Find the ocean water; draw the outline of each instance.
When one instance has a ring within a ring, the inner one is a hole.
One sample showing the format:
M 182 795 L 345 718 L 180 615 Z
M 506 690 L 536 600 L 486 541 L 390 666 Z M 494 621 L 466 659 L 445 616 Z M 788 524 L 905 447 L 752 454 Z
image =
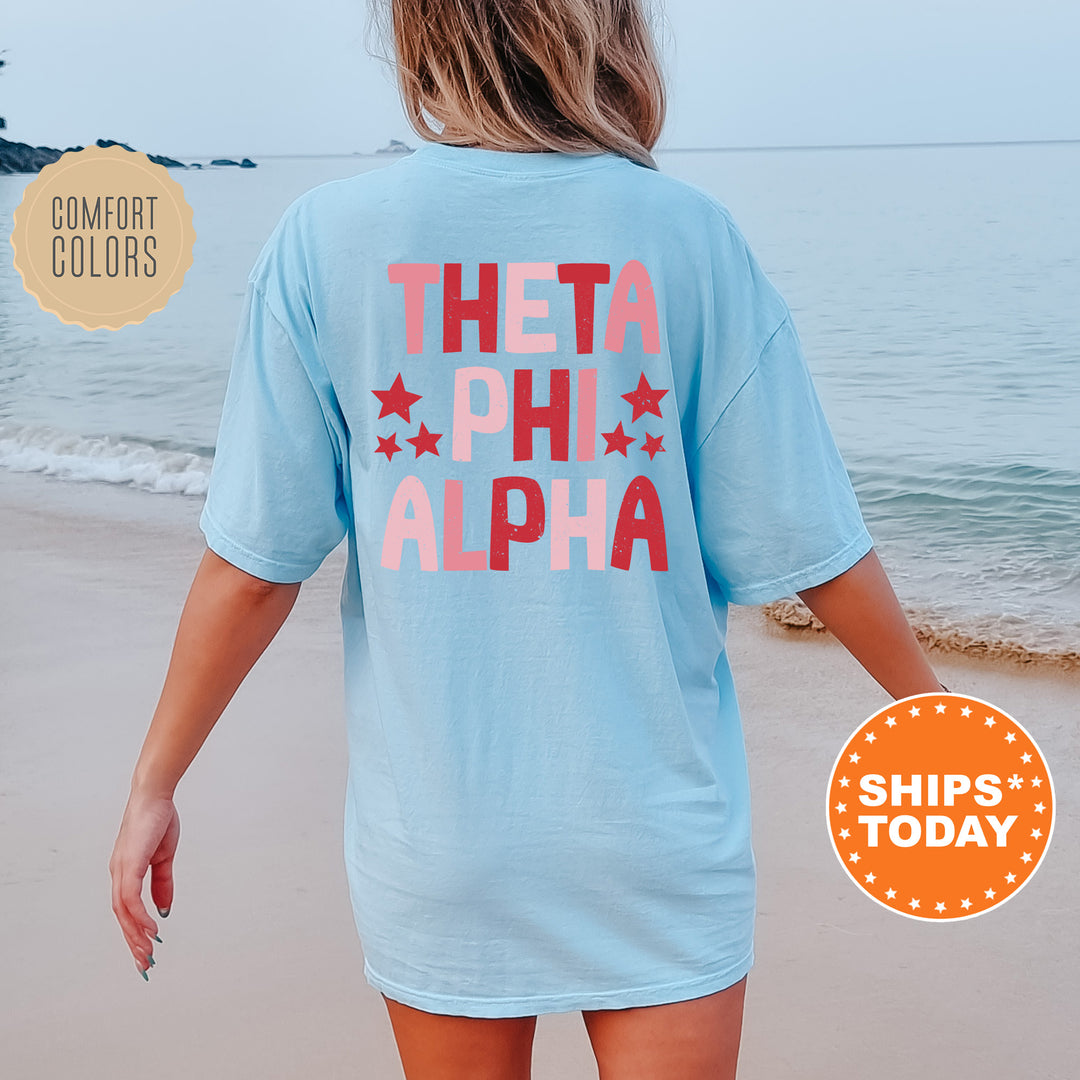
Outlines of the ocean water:
M 905 607 L 940 638 L 1002 645 L 1020 655 L 1077 656 L 1080 641 L 1080 143 L 909 148 L 659 152 L 660 169 L 707 189 L 727 205 L 790 307 L 823 403 L 879 551 Z M 11 259 L 12 214 L 30 177 L 0 176 L 0 229 L 6 244 L 0 263 L 0 468 L 46 474 L 73 482 L 131 485 L 166 497 L 199 498 L 204 495 L 247 271 L 281 212 L 294 197 L 318 183 L 386 165 L 382 156 L 264 159 L 256 170 L 173 171 L 195 213 L 194 265 L 168 306 L 138 326 L 90 332 L 61 323 L 26 294 Z

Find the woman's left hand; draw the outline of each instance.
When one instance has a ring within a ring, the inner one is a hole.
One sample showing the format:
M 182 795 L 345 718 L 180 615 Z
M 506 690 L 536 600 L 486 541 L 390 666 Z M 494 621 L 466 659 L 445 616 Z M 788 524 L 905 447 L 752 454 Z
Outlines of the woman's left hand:
M 144 795 L 133 792 L 128 801 L 109 864 L 112 886 L 112 907 L 140 972 L 145 974 L 149 967 L 157 926 L 147 911 L 142 898 L 142 887 L 148 868 L 151 873 L 151 897 L 159 911 L 168 911 L 173 901 L 173 861 L 180 833 L 179 815 L 171 797 Z

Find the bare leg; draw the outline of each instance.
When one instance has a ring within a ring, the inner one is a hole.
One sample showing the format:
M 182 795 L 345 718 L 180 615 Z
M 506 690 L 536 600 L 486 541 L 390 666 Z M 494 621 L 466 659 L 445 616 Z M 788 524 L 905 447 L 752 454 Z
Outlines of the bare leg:
M 745 975 L 739 982 L 720 992 L 690 1000 L 655 1006 L 621 1009 L 584 1011 L 583 1016 L 599 1070 L 599 1080 L 735 1080 L 742 1026 L 744 996 L 747 979 Z
M 383 994 L 407 1080 L 530 1080 L 533 1041 L 537 1017 L 533 1016 L 494 1019 L 432 1014 L 390 999 Z

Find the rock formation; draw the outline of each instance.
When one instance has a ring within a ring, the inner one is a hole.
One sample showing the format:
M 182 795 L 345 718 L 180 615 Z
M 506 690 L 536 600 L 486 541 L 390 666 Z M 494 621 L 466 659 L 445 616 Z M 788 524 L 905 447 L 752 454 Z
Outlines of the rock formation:
M 66 152 L 82 150 L 82 146 L 69 147 L 63 150 L 42 146 L 35 147 L 28 144 L 10 141 L 0 137 L 0 174 L 35 173 L 45 166 L 54 163 Z M 147 155 L 150 161 L 168 168 L 203 168 L 198 162 L 187 165 L 180 161 L 163 155 Z M 227 159 L 214 159 L 210 165 L 229 165 L 244 168 L 255 168 L 257 164 L 245 156 L 240 163 Z M 98 139 L 95 144 L 100 147 L 118 145 L 131 152 L 132 147 L 114 140 Z

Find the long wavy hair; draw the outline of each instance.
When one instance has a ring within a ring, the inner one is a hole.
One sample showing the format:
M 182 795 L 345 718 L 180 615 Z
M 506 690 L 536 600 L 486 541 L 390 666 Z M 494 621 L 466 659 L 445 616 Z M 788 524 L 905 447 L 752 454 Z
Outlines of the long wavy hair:
M 371 55 L 392 65 L 409 124 L 424 140 L 510 151 L 615 152 L 654 170 L 658 168 L 651 152 L 662 131 L 667 103 L 661 64 L 644 0 L 372 0 L 369 25 L 391 49 L 391 57 L 369 48 Z M 436 131 L 429 118 L 442 126 Z

